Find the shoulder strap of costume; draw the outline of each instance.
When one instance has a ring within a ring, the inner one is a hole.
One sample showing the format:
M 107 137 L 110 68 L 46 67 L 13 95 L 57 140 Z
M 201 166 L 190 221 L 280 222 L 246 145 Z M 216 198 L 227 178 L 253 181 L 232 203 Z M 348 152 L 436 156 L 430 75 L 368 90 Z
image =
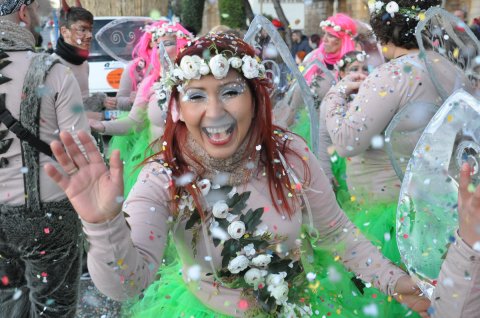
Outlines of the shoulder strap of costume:
M 6 94 L 0 94 L 0 121 L 12 132 L 21 140 L 27 142 L 38 151 L 43 153 L 51 157 L 53 155 L 49 145 L 45 142 L 38 138 L 25 128 L 10 112 L 6 107 L 5 102 L 5 98 Z
M 43 96 L 47 91 L 44 87 L 45 80 L 50 70 L 56 63 L 60 63 L 59 60 L 54 58 L 47 54 L 36 54 L 32 59 L 28 70 L 24 80 L 22 91 L 22 100 L 20 106 L 20 121 L 24 128 L 37 139 L 39 140 L 39 133 L 40 109 Z M 25 190 L 27 207 L 33 209 L 40 209 L 41 205 L 40 194 L 38 190 L 40 187 L 39 175 L 40 176 L 39 150 L 27 140 L 21 140 L 23 162 L 28 171 L 24 175 Z

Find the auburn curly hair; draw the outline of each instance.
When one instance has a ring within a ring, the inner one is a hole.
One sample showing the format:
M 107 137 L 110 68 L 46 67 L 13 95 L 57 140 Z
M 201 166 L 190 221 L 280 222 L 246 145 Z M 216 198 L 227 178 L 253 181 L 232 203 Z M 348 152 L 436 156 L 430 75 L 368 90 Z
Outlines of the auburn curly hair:
M 370 23 L 377 38 L 381 44 L 393 43 L 395 46 L 410 49 L 418 48 L 418 44 L 415 37 L 416 28 L 419 21 L 411 16 L 406 14 L 399 13 L 395 13 L 393 17 L 385 11 L 385 6 L 378 12 L 372 12 L 370 18 Z M 414 7 L 423 11 L 435 6 L 439 6 L 442 0 L 396 0 L 396 2 L 400 8 L 410 10 L 414 13 L 418 10 L 410 9 Z

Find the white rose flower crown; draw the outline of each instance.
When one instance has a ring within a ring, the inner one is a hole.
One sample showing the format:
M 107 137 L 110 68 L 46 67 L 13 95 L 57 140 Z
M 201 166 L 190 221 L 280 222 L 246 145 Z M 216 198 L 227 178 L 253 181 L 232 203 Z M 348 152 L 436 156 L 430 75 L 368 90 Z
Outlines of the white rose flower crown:
M 220 52 L 214 47 L 215 54 L 208 56 L 202 57 L 195 55 L 187 55 L 182 58 L 179 65 L 177 64 L 173 65 L 173 68 L 166 72 L 166 76 L 160 81 L 167 87 L 182 86 L 192 79 L 198 80 L 203 76 L 211 74 L 217 79 L 222 79 L 226 77 L 230 69 L 234 69 L 241 73 L 247 79 L 259 78 L 261 79 L 266 78 L 266 70 L 264 66 L 257 57 L 245 55 L 241 58 L 231 51 L 224 51 Z

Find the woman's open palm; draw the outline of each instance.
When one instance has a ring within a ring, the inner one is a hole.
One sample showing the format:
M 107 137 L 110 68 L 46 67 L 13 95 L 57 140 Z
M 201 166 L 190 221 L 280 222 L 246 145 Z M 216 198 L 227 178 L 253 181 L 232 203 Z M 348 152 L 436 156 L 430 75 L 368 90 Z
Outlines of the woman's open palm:
M 78 134 L 79 139 L 85 149 L 86 155 L 83 154 L 69 132 L 61 132 L 60 135 L 61 142 L 55 141 L 51 143 L 51 148 L 55 157 L 63 169 L 68 174 L 62 174 L 55 166 L 48 164 L 44 167 L 47 173 L 59 186 L 65 193 L 80 217 L 87 222 L 94 223 L 101 223 L 114 218 L 121 210 L 121 206 L 123 199 L 123 169 L 118 150 L 114 151 L 110 159 L 110 169 L 108 169 L 104 162 L 101 154 L 93 142 L 91 136 L 82 130 Z

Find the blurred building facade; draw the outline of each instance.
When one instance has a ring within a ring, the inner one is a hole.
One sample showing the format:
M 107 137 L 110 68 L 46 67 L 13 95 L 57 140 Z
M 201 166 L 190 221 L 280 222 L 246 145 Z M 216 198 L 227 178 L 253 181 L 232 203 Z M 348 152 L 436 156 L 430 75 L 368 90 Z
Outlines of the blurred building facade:
M 343 12 L 357 19 L 368 22 L 369 18 L 368 5 L 368 0 L 281 0 L 281 4 L 292 29 L 302 29 L 306 35 L 319 32 L 319 24 L 328 17 L 338 12 Z M 457 9 L 461 9 L 468 12 L 468 21 L 470 22 L 476 17 L 480 16 L 480 0 L 444 0 L 443 5 L 446 10 L 452 12 Z M 275 17 L 277 16 L 273 7 L 272 0 L 250 0 L 252 8 L 255 14 L 267 14 Z

